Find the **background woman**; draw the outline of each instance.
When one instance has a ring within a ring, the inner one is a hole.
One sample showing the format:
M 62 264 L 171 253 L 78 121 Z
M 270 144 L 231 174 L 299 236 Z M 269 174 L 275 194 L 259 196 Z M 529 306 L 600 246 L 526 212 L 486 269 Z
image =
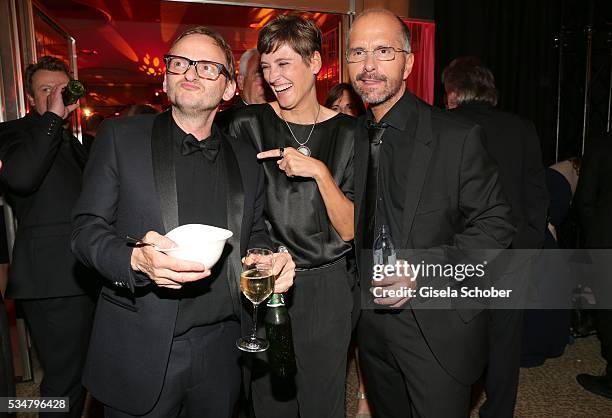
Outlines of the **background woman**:
M 329 90 L 325 103 L 325 107 L 331 108 L 332 110 L 352 116 L 357 117 L 365 113 L 366 109 L 360 96 L 356 93 L 351 85 L 347 83 L 339 83 Z
M 365 114 L 366 110 L 361 98 L 349 83 L 339 83 L 330 89 L 324 105 L 338 112 L 346 114 L 355 117 Z M 358 350 L 356 346 L 352 344 L 351 353 L 354 355 L 358 386 L 356 397 L 358 402 L 355 418 L 366 418 L 372 416 L 367 399 L 363 380 L 358 361 Z

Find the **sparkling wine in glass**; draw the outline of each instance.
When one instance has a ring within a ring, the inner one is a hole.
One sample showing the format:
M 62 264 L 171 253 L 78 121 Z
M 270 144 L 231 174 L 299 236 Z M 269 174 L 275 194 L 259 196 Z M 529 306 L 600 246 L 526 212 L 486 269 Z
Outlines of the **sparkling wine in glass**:
M 272 293 L 274 288 L 274 276 L 271 270 L 263 270 L 257 268 L 244 271 L 241 273 L 240 286 L 242 293 L 254 304 L 259 304 L 269 297 Z
M 250 300 L 254 307 L 253 316 L 253 327 L 251 335 L 243 337 L 237 340 L 236 344 L 239 349 L 249 352 L 260 352 L 264 351 L 268 348 L 269 344 L 265 339 L 258 338 L 256 334 L 257 326 L 257 311 L 258 305 L 266 299 L 273 293 L 275 277 L 273 271 L 273 255 L 272 251 L 264 249 L 249 249 L 243 261 L 241 277 L 240 278 L 240 288 L 243 294 Z

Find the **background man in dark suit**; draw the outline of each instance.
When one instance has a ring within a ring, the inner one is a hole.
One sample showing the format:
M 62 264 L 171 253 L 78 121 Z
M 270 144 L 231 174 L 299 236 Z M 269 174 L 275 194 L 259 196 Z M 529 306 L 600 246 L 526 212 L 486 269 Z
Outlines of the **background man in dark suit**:
M 612 275 L 610 267 L 610 250 L 612 247 L 612 136 L 608 135 L 594 140 L 585 153 L 581 166 L 579 179 L 575 197 L 575 204 L 578 214 L 584 241 L 584 247 L 591 249 L 607 249 L 607 251 L 592 252 L 597 263 L 599 275 L 595 279 L 595 295 L 600 309 L 596 311 L 596 326 L 601 344 L 601 350 L 602 356 L 606 362 L 606 369 L 603 376 L 597 376 L 586 374 L 577 375 L 577 380 L 586 390 L 608 398 L 612 399 L 612 308 Z
M 228 126 L 238 112 L 244 107 L 249 105 L 266 103 L 268 100 L 273 101 L 274 97 L 263 77 L 260 64 L 261 57 L 256 48 L 245 51 L 241 56 L 239 62 L 239 72 L 237 78 L 237 85 L 240 95 L 235 98 L 231 107 L 217 114 L 215 123 L 224 128 Z
M 484 146 L 497 164 L 502 188 L 512 207 L 512 222 L 517 230 L 511 245 L 512 249 L 537 249 L 542 247 L 545 235 L 548 200 L 539 139 L 533 123 L 518 116 L 497 109 L 497 92 L 493 74 L 475 57 L 461 57 L 452 61 L 442 74 L 442 79 L 446 92 L 447 108 L 481 126 L 485 132 Z M 489 359 L 487 367 L 485 387 L 487 398 L 480 411 L 481 417 L 510 418 L 514 415 L 520 365 L 523 309 L 489 309 Z M 516 273 L 512 279 L 518 279 Z
M 246 51 L 241 55 L 239 63 L 239 72 L 237 78 L 237 86 L 240 93 L 238 102 L 242 102 L 242 105 L 261 104 L 266 103 L 266 93 L 271 94 L 271 92 L 267 91 L 267 86 L 263 78 L 260 62 L 261 56 L 255 47 Z
M 86 159 L 86 150 L 63 126 L 65 120 L 79 105 L 64 106 L 61 93 L 70 79 L 69 71 L 62 60 L 47 56 L 26 68 L 25 79 L 28 100 L 33 110 L 23 118 L 0 125 L 0 157 L 5 165 L 0 175 L 6 198 L 15 211 L 18 225 L 7 292 L 7 296 L 18 300 L 24 312 L 44 373 L 40 388 L 42 396 L 66 396 L 70 398 L 71 416 L 80 416 L 85 393 L 81 385 L 81 374 L 86 353 L 94 305 L 83 286 L 89 279 L 83 266 L 79 265 L 70 251 L 70 213 L 80 193 L 82 172 Z
M 508 246 L 514 231 L 509 221 L 510 209 L 503 198 L 496 168 L 482 146 L 482 132 L 480 128 L 425 104 L 406 91 L 405 81 L 411 71 L 414 58 L 410 51 L 410 36 L 407 28 L 399 18 L 384 9 L 365 10 L 355 21 L 350 33 L 347 57 L 350 78 L 355 89 L 370 106 L 356 139 L 355 162 L 356 248 L 362 291 L 402 291 L 435 284 L 440 278 L 413 281 L 406 275 L 388 276 L 379 281 L 372 281 L 372 245 L 375 227 L 385 224 L 398 250 L 398 257 L 416 265 L 422 260 L 419 251 L 428 257 L 436 251 L 451 256 L 475 249 L 500 249 Z M 358 331 L 361 363 L 368 395 L 375 417 L 404 417 L 410 412 L 417 417 L 465 417 L 469 412 L 470 386 L 481 374 L 486 358 L 485 315 L 478 309 L 425 309 L 428 303 L 401 294 L 397 297 L 375 297 L 374 304 L 382 309 L 363 309 Z M 440 286 L 456 287 L 458 283 L 451 277 Z M 457 300 L 453 306 L 461 307 L 462 300 Z M 440 262 L 449 263 L 449 258 L 441 258 Z
M 74 211 L 73 251 L 84 263 L 95 268 L 106 278 L 97 307 L 83 383 L 104 404 L 106 416 L 197 417 L 229 417 L 233 412 L 240 388 L 239 352 L 234 343 L 240 334 L 240 322 L 246 334 L 247 323 L 239 288 L 240 259 L 249 247 L 271 247 L 262 215 L 264 178 L 250 144 L 239 139 L 230 140 L 212 123 L 220 102 L 233 96 L 235 89 L 233 55 L 221 36 L 205 27 L 196 27 L 179 36 L 166 56 L 164 88 L 172 105 L 171 110 L 158 115 L 144 115 L 108 121 L 102 124 L 92 150 L 92 156 L 84 177 L 83 192 Z M 161 234 L 181 224 L 201 223 L 229 229 L 234 234 L 212 272 L 199 263 L 180 260 L 146 246 L 129 247 L 125 242 L 125 235 L 136 236 L 165 248 L 175 244 Z M 275 291 L 285 292 L 293 281 L 294 265 L 289 254 L 277 254 L 275 268 L 278 274 Z
M 0 292 L 0 396 L 15 396 L 15 383 L 13 379 L 13 359 L 9 329 L 8 319 L 3 295 L 4 292 Z M 7 266 L 5 271 L 0 264 L 0 274 L 3 276 L 8 276 L 8 265 L 9 261 L 8 252 L 8 247 L 6 237 L 6 232 L 4 229 L 4 216 L 0 216 L 0 239 L 5 241 L 0 243 L 0 257 L 2 257 L 3 264 Z M 2 161 L 0 161 L 0 174 L 2 171 Z M 0 413 L 0 418 L 9 415 Z M 6 287 L 6 278 L 4 284 Z

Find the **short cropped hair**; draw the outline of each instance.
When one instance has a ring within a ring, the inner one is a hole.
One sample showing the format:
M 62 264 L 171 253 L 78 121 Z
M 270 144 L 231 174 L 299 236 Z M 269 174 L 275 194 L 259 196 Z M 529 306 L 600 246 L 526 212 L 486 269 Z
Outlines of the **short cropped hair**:
M 296 15 L 280 15 L 263 27 L 259 33 L 257 47 L 259 53 L 264 54 L 273 52 L 283 45 L 287 44 L 300 55 L 305 63 L 308 63 L 316 51 L 321 52 L 322 48 L 322 34 L 320 30 L 313 21 L 305 19 Z
M 43 56 L 35 63 L 30 64 L 26 67 L 25 74 L 25 83 L 26 91 L 30 96 L 34 96 L 33 86 L 32 84 L 34 75 L 37 71 L 42 70 L 63 72 L 67 75 L 69 79 L 72 79 L 70 71 L 64 61 L 56 57 L 50 56 Z
M 493 74 L 481 61 L 479 58 L 471 56 L 455 58 L 442 72 L 442 81 L 445 87 L 447 94 L 453 92 L 456 96 L 458 105 L 470 102 L 474 102 L 487 103 L 496 107 L 498 100 L 498 95 Z
M 191 35 L 203 35 L 212 38 L 214 42 L 224 53 L 226 62 L 226 68 L 229 74 L 230 80 L 235 80 L 235 64 L 233 52 L 224 39 L 219 33 L 204 26 L 198 26 L 186 30 L 176 38 L 172 44 L 170 49 L 176 45 L 181 39 Z

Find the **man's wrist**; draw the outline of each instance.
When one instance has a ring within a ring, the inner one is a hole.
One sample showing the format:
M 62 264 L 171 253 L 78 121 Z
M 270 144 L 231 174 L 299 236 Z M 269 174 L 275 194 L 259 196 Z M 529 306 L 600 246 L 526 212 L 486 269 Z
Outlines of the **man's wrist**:
M 140 251 L 140 249 L 136 247 L 134 248 L 133 248 L 130 259 L 130 266 L 132 270 L 136 272 L 140 272 L 141 271 L 138 266 L 137 260 L 137 256 L 136 251 Z

